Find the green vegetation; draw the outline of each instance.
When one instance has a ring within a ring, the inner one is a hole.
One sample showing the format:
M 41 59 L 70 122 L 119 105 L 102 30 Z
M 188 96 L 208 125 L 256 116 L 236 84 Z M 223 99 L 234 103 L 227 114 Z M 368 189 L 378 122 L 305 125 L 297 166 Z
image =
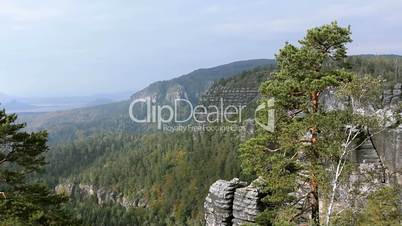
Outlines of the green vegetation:
M 123 101 L 121 102 L 67 111 L 37 114 L 20 114 L 20 121 L 27 122 L 28 130 L 41 130 L 46 129 L 49 133 L 49 143 L 61 143 L 66 142 L 100 133 L 140 133 L 153 130 L 147 126 L 133 123 L 130 119 L 128 113 L 129 101 Z M 256 68 L 255 73 L 242 71 L 247 70 L 251 70 L 260 65 L 275 63 L 275 60 L 261 60 L 261 63 L 257 59 L 255 63 L 246 61 L 239 66 L 235 63 L 213 69 L 206 69 L 198 70 L 178 78 L 186 89 L 191 80 L 198 81 L 206 77 L 209 82 L 218 81 L 217 84 L 221 84 L 225 87 L 258 87 L 260 82 L 265 81 L 269 73 L 272 69 L 269 65 L 266 73 L 257 69 Z M 352 56 L 347 58 L 345 67 L 360 75 L 368 74 L 381 75 L 388 80 L 389 83 L 394 83 L 401 80 L 402 57 L 398 56 L 378 55 L 364 55 L 360 56 Z M 205 89 L 197 91 L 201 93 L 206 92 L 207 87 L 202 86 Z M 161 90 L 156 89 L 155 92 L 161 92 Z
M 373 226 L 397 226 L 401 224 L 402 218 L 400 212 L 402 212 L 400 202 L 401 198 L 400 193 L 397 189 L 390 187 L 384 187 L 372 193 L 368 198 L 368 202 L 365 208 L 364 207 L 361 211 L 357 211 L 352 209 L 347 209 L 335 217 L 333 224 L 340 226 L 364 226 L 368 225 Z
M 47 132 L 28 133 L 23 131 L 25 125 L 16 123 L 17 115 L 7 115 L 3 109 L 0 113 L 0 139 L 1 143 L 0 150 L 0 225 L 78 225 L 79 223 L 66 212 L 63 204 L 67 201 L 66 197 L 60 196 L 55 194 L 46 186 L 39 182 L 31 181 L 30 177 L 41 171 L 45 165 L 44 154 L 48 149 L 46 144 L 47 140 Z
M 50 151 L 46 153 L 47 160 L 46 173 L 41 177 L 52 187 L 64 183 L 78 183 L 95 186 L 110 191 L 122 193 L 129 198 L 145 200 L 147 208 L 127 208 L 111 203 L 100 205 L 92 198 L 83 199 L 75 193 L 66 208 L 73 210 L 88 225 L 203 225 L 203 203 L 210 185 L 217 179 L 230 179 L 242 175 L 240 168 L 239 145 L 244 134 L 223 132 L 189 133 L 185 132 L 165 133 L 155 131 L 153 127 L 132 123 L 128 116 L 129 100 L 117 103 L 55 113 L 24 115 L 22 120 L 28 122 L 29 130 L 48 129 L 50 138 Z M 273 60 L 259 60 L 239 62 L 210 69 L 201 69 L 173 80 L 156 83 L 145 89 L 145 94 L 157 93 L 162 100 L 170 90 L 179 86 L 184 87 L 191 101 L 198 102 L 198 98 L 215 81 L 210 90 L 217 87 L 258 89 L 261 84 L 262 102 L 273 95 L 277 99 L 278 129 L 274 134 L 258 131 L 255 137 L 242 146 L 241 152 L 244 169 L 251 177 L 260 176 L 276 183 L 267 183 L 265 189 L 270 196 L 265 199 L 268 208 L 258 219 L 261 226 L 276 223 L 280 225 L 292 225 L 288 218 L 300 214 L 295 208 L 288 208 L 285 204 L 294 201 L 294 197 L 287 195 L 298 187 L 299 172 L 307 173 L 306 182 L 317 182 L 319 191 L 327 201 L 332 196 L 330 183 L 335 177 L 324 170 L 329 162 L 332 166 L 340 160 L 344 161 L 340 145 L 345 139 L 345 124 L 352 124 L 361 131 L 361 125 L 373 124 L 372 120 L 356 117 L 351 111 L 325 113 L 313 103 L 313 93 L 319 96 L 323 89 L 336 86 L 343 89 L 342 95 L 353 96 L 363 85 L 372 84 L 367 97 L 376 96 L 377 80 L 364 75 L 381 76 L 386 79 L 386 85 L 392 85 L 396 82 L 401 82 L 402 61 L 400 56 L 385 56 L 366 55 L 346 57 L 345 43 L 349 41 L 349 30 L 331 25 L 310 31 L 299 47 L 287 44 L 279 54 L 276 67 Z M 57 216 L 64 216 L 65 221 L 70 219 L 63 209 L 64 198 L 53 194 L 45 187 L 32 182 L 32 187 L 22 193 L 18 203 L 30 203 L 25 212 L 16 212 L 14 208 L 24 207 L 13 204 L 11 210 L 9 203 L 13 200 L 0 198 L 0 209 L 3 225 L 34 224 L 40 219 L 48 219 L 49 225 L 60 220 Z M 391 226 L 398 221 L 394 191 L 382 190 L 372 195 L 366 209 L 361 211 L 347 210 L 333 216 L 333 225 L 380 225 L 380 221 L 389 220 Z M 246 109 L 246 118 L 252 118 L 258 101 L 254 98 Z M 346 161 L 347 166 L 338 179 L 340 184 L 354 165 Z M 305 210 L 317 220 L 317 207 Z M 300 137 L 307 134 L 311 135 L 306 142 L 300 142 Z M 45 134 L 33 133 L 40 140 L 44 142 Z M 13 188 L 1 185 L 0 191 Z M 347 219 L 354 219 L 356 224 L 348 224 Z M 308 164 L 301 164 L 299 158 L 304 158 Z M 313 145 L 304 145 L 313 142 L 313 138 L 319 141 Z M 36 198 L 46 196 L 40 204 Z M 43 151 L 39 156 L 46 152 L 46 145 L 42 144 Z M 307 113 L 302 118 L 299 110 Z M 43 158 L 38 169 L 43 169 Z M 317 198 L 313 191 L 311 201 Z M 55 211 L 54 215 L 42 212 Z M 290 109 L 292 118 L 287 118 Z M 321 51 L 324 46 L 329 52 Z M 383 206 L 376 211 L 375 206 Z
M 339 27 L 336 22 L 308 30 L 305 38 L 299 41 L 300 48 L 288 43 L 277 54 L 278 71 L 272 74 L 272 79 L 261 85 L 261 91 L 265 98 L 275 98 L 275 108 L 276 128 L 275 132 L 260 131 L 256 137 L 243 144 L 241 148 L 242 165 L 247 172 L 258 175 L 263 178 L 265 182 L 262 186 L 267 195 L 263 200 L 266 205 L 266 209 L 258 219 L 259 223 L 265 225 L 295 225 L 299 222 L 309 222 L 313 225 L 329 225 L 333 211 L 334 199 L 337 195 L 337 190 L 342 182 L 347 184 L 352 164 L 349 156 L 354 147 L 350 145 L 358 138 L 366 135 L 366 128 L 376 129 L 377 123 L 376 118 L 355 113 L 356 106 L 361 106 L 380 95 L 380 80 L 366 76 L 361 78 L 348 70 L 346 62 L 346 44 L 351 42 L 350 29 Z M 339 98 L 350 100 L 350 104 L 346 104 L 345 108 L 328 111 L 320 104 L 320 97 L 326 92 L 336 88 L 339 92 Z M 306 190 L 302 195 L 294 195 L 301 189 Z M 263 113 L 260 120 L 268 121 Z M 320 208 L 327 211 L 320 216 Z
M 125 135 L 114 135 L 95 136 L 91 138 L 79 140 L 70 144 L 56 146 L 48 159 L 52 164 L 47 167 L 48 174 L 47 179 L 53 184 L 78 181 L 79 183 L 94 185 L 110 191 L 118 191 L 131 198 L 140 198 L 147 201 L 147 209 L 139 208 L 128 213 L 136 213 L 130 216 L 117 205 L 101 208 L 89 200 L 72 206 L 81 212 L 85 223 L 100 225 L 132 225 L 134 218 L 151 225 L 202 225 L 203 213 L 203 202 L 209 187 L 216 179 L 223 178 L 230 179 L 240 174 L 239 162 L 237 158 L 237 151 L 239 140 L 238 134 L 232 133 L 155 133 L 144 135 L 133 136 Z
M 217 87 L 223 87 L 228 89 L 237 88 L 241 88 L 258 89 L 262 83 L 268 79 L 269 79 L 271 73 L 276 69 L 276 64 L 266 66 L 262 67 L 258 67 L 252 70 L 246 71 L 238 75 L 231 78 L 223 79 L 219 80 L 212 85 L 209 89 L 209 90 L 214 89 Z
M 148 126 L 143 124 L 133 123 L 129 116 L 128 112 L 130 100 L 114 103 L 66 111 L 37 114 L 24 114 L 20 115 L 22 121 L 27 123 L 29 130 L 41 130 L 46 129 L 49 133 L 49 143 L 56 143 L 70 141 L 95 134 L 110 133 L 140 133 L 154 130 L 152 126 Z M 274 60 L 257 59 L 253 60 L 240 61 L 211 68 L 202 69 L 196 70 L 190 73 L 171 80 L 157 82 L 134 94 L 133 97 L 153 96 L 157 96 L 160 103 L 165 102 L 170 90 L 175 90 L 178 86 L 182 87 L 192 103 L 197 103 L 199 96 L 205 92 L 213 82 L 222 79 L 234 77 L 240 73 L 256 68 L 275 64 Z
M 360 216 L 358 225 L 364 225 L 381 226 L 379 225 L 395 226 L 400 225 L 402 220 L 400 203 L 401 197 L 399 191 L 393 188 L 389 187 L 385 187 L 377 191 L 370 195 L 366 208 L 364 208 Z
M 197 102 L 201 94 L 204 93 L 209 86 L 212 81 L 216 81 L 222 79 L 227 79 L 239 74 L 243 72 L 252 70 L 258 67 L 262 67 L 275 64 L 275 61 L 271 59 L 258 59 L 256 60 L 250 60 L 234 62 L 232 63 L 223 65 L 208 69 L 200 69 L 195 71 L 191 73 L 172 80 L 183 86 L 188 92 L 190 101 Z
M 346 63 L 346 67 L 350 69 L 354 72 L 360 75 L 368 74 L 375 75 L 383 77 L 388 85 L 391 85 L 402 81 L 402 57 L 397 55 L 361 55 L 357 56 L 352 56 L 347 58 Z

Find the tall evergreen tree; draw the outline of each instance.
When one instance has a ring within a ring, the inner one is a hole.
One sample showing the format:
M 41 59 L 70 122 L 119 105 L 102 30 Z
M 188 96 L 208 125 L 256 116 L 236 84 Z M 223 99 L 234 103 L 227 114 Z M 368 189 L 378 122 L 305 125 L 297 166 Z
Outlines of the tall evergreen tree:
M 48 150 L 47 143 L 47 132 L 28 133 L 24 131 L 25 124 L 16 123 L 17 118 L 16 114 L 7 115 L 3 109 L 0 113 L 0 225 L 76 225 L 79 223 L 67 213 L 63 208 L 63 203 L 67 201 L 65 197 L 57 195 L 44 185 L 38 182 L 33 181 L 32 177 L 41 171 L 45 164 L 44 153 Z
M 343 167 L 347 162 L 351 147 L 351 138 L 355 138 L 363 134 L 367 125 L 375 124 L 375 120 L 356 113 L 350 105 L 342 109 L 335 109 L 329 110 L 319 104 L 323 93 L 336 89 L 346 89 L 357 77 L 343 68 L 346 57 L 346 44 L 351 42 L 351 35 L 350 28 L 341 27 L 334 21 L 333 23 L 308 30 L 305 38 L 299 41 L 299 46 L 286 43 L 277 56 L 278 71 L 272 74 L 272 79 L 264 83 L 261 87 L 261 92 L 265 98 L 275 98 L 275 132 L 260 131 L 256 137 L 243 144 L 241 148 L 242 167 L 247 171 L 262 177 L 266 183 L 262 185 L 267 195 L 263 200 L 266 204 L 266 210 L 259 218 L 260 223 L 268 225 L 274 224 L 285 225 L 308 220 L 303 218 L 309 213 L 312 225 L 320 225 L 320 197 L 325 197 L 325 193 L 330 194 L 332 183 L 339 181 L 339 174 L 333 175 L 338 163 Z M 263 116 L 259 121 L 266 120 Z M 347 172 L 340 170 L 343 175 Z M 372 83 L 377 85 L 376 81 Z

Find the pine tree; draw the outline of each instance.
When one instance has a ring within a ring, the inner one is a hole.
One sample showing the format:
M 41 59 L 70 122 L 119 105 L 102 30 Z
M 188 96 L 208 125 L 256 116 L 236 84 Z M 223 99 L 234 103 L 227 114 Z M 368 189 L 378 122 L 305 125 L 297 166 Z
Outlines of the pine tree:
M 17 118 L 16 114 L 7 115 L 3 109 L 0 113 L 0 214 L 0 225 L 76 225 L 79 223 L 65 211 L 63 205 L 68 199 L 62 196 L 57 195 L 40 182 L 35 182 L 32 178 L 35 174 L 40 173 L 46 163 L 44 155 L 48 149 L 47 144 L 47 132 L 36 132 L 29 133 L 24 131 L 25 124 L 16 123 Z
M 346 89 L 356 80 L 357 76 L 345 70 L 344 65 L 346 57 L 346 44 L 352 41 L 350 28 L 341 27 L 335 22 L 330 24 L 308 30 L 305 38 L 299 41 L 299 46 L 286 43 L 277 56 L 278 70 L 272 74 L 272 79 L 264 83 L 260 89 L 264 98 L 275 98 L 275 132 L 259 131 L 256 137 L 243 144 L 241 148 L 241 156 L 243 169 L 247 172 L 254 174 L 263 178 L 265 182 L 261 185 L 267 195 L 263 200 L 266 205 L 266 209 L 257 220 L 264 225 L 287 225 L 310 220 L 313 225 L 320 225 L 320 198 L 329 196 L 331 189 L 331 183 L 339 181 L 339 175 L 334 175 L 334 170 L 339 162 L 342 167 L 348 163 L 348 155 L 350 151 L 351 138 L 355 138 L 363 134 L 368 125 L 375 125 L 377 120 L 355 113 L 351 104 L 343 109 L 337 109 L 327 110 L 319 103 L 323 93 L 332 91 L 336 89 Z M 260 121 L 267 121 L 264 117 L 260 115 Z M 347 170 L 341 171 L 341 175 L 347 174 Z M 303 197 L 295 194 L 302 191 Z M 304 219 L 308 212 L 309 219 Z M 378 85 L 377 80 L 373 84 Z

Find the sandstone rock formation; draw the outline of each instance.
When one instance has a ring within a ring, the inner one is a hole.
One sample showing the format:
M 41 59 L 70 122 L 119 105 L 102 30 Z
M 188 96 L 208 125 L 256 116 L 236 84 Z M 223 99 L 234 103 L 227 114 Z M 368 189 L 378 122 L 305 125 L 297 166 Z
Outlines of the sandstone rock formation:
M 374 114 L 385 120 L 384 121 L 386 127 L 382 132 L 373 134 L 367 134 L 371 137 L 354 153 L 353 159 L 363 168 L 367 168 L 369 164 L 372 169 L 376 168 L 377 170 L 381 167 L 394 179 L 400 184 L 402 184 L 402 124 L 396 127 L 394 126 L 397 121 L 395 114 L 401 106 L 402 94 L 402 83 L 397 83 L 392 87 L 384 91 L 382 95 L 382 103 L 377 106 L 374 104 L 363 109 L 359 109 L 364 114 Z M 320 101 L 325 110 L 343 109 L 344 107 L 345 100 L 339 100 L 336 96 L 334 90 L 329 90 L 324 92 Z
M 353 154 L 352 158 L 358 165 L 357 169 L 352 175 L 350 179 L 351 184 L 357 182 L 360 184 L 359 189 L 360 199 L 355 199 L 351 193 L 352 187 L 347 186 L 339 188 L 339 195 L 335 204 L 335 209 L 339 208 L 341 209 L 351 205 L 358 206 L 364 205 L 366 196 L 375 189 L 393 182 L 402 185 L 402 124 L 396 127 L 391 125 L 395 123 L 397 119 L 392 119 L 393 115 L 399 109 L 402 98 L 402 84 L 398 83 L 392 89 L 384 91 L 381 106 L 371 106 L 367 109 L 363 109 L 363 113 L 382 115 L 391 119 L 391 124 L 386 124 L 386 129 L 380 133 L 370 134 L 363 144 L 359 146 Z M 219 180 L 211 186 L 208 196 L 205 202 L 205 218 L 207 226 L 212 226 L 239 225 L 253 223 L 256 217 L 261 210 L 260 200 L 262 195 L 254 184 L 247 186 L 235 179 L 231 181 Z M 327 110 L 341 109 L 345 107 L 344 102 L 336 99 L 334 91 L 329 91 L 323 94 L 321 101 L 322 106 Z M 301 196 L 306 192 L 301 189 L 295 196 Z
M 236 189 L 242 186 L 241 182 L 237 179 L 233 179 L 232 181 L 219 180 L 214 183 L 209 189 L 209 193 L 204 204 L 205 212 L 205 218 L 207 225 L 212 226 L 220 226 L 231 225 L 232 217 L 233 219 L 232 209 L 234 194 Z
M 230 181 L 218 180 L 210 187 L 209 193 L 204 204 L 206 225 L 209 226 L 217 226 L 240 225 L 247 223 L 253 223 L 261 208 L 260 204 L 261 194 L 257 187 L 254 183 L 248 186 L 246 182 L 242 182 L 236 178 Z
M 69 197 L 81 200 L 85 199 L 94 198 L 97 202 L 98 205 L 113 204 L 117 204 L 122 206 L 126 208 L 146 208 L 148 205 L 146 200 L 142 197 L 140 193 L 134 197 L 130 197 L 118 192 L 114 191 L 107 190 L 106 188 L 101 187 L 97 187 L 93 185 L 83 184 L 68 183 L 64 183 L 56 186 L 55 190 L 57 194 L 64 194 Z
M 258 188 L 258 181 L 255 181 L 248 186 L 242 188 L 236 189 L 234 196 L 233 207 L 233 216 L 232 225 L 236 226 L 245 224 L 250 223 L 254 223 L 256 216 L 260 213 L 262 209 L 261 202 L 262 194 Z

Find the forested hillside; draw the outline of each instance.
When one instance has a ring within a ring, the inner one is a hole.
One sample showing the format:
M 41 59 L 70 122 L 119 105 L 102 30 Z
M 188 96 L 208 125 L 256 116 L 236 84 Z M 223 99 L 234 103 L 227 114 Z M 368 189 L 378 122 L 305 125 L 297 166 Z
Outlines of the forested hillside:
M 49 131 L 49 136 L 50 142 L 54 143 L 68 141 L 98 133 L 137 133 L 152 130 L 152 126 L 134 123 L 130 118 L 128 112 L 130 100 L 92 107 L 82 108 L 73 110 L 47 113 L 28 113 L 20 114 L 20 120 L 27 123 L 29 130 L 38 130 L 45 129 Z M 254 60 L 239 61 L 211 68 L 196 70 L 190 73 L 171 80 L 157 82 L 152 84 L 146 88 L 133 94 L 132 98 L 147 97 L 157 97 L 160 102 L 167 102 L 178 95 L 182 97 L 190 100 L 194 103 L 198 102 L 198 96 L 204 93 L 214 81 L 235 76 L 242 72 L 262 66 L 272 65 L 276 62 L 272 60 L 258 59 Z
M 127 132 L 131 133 L 136 132 L 141 132 L 150 128 L 135 124 L 129 119 L 128 110 L 130 102 L 125 101 L 98 106 L 66 111 L 36 114 L 30 114 L 26 113 L 20 115 L 20 120 L 28 123 L 28 129 L 32 130 L 47 129 L 50 133 L 50 141 L 55 142 L 69 140 L 96 133 L 113 132 Z M 248 72 L 238 76 L 234 80 L 228 79 L 246 70 L 251 70 L 261 66 L 273 65 L 274 61 L 270 60 L 252 60 L 237 62 L 209 69 L 201 69 L 175 79 L 168 81 L 156 83 L 143 90 L 133 95 L 135 96 L 150 96 L 154 95 L 166 97 L 166 84 L 181 84 L 185 89 L 188 98 L 196 94 L 189 94 L 195 90 L 197 95 L 207 92 L 207 88 L 215 81 L 220 81 L 215 86 L 221 84 L 231 87 L 254 87 L 268 76 L 270 72 L 273 68 L 271 67 L 266 75 L 247 76 Z M 363 55 L 348 57 L 347 62 L 351 70 L 360 74 L 371 74 L 383 76 L 388 82 L 393 83 L 401 80 L 402 74 L 402 57 L 393 55 Z M 158 89 L 159 85 L 164 88 Z M 194 89 L 195 84 L 199 85 Z
M 402 81 L 402 56 L 396 55 L 358 55 L 356 56 L 351 56 L 347 58 L 347 63 L 349 68 L 353 71 L 359 74 L 369 74 L 378 76 L 382 76 L 386 81 L 386 83 L 390 84 L 394 84 Z
M 136 208 L 133 215 L 127 215 L 119 204 L 105 201 L 105 206 L 111 206 L 103 210 L 97 203 L 96 197 L 80 199 L 80 195 L 72 196 L 76 201 L 73 205 L 84 218 L 85 223 L 99 225 L 131 225 L 136 219 L 151 225 L 201 225 L 203 216 L 202 209 L 202 202 L 210 184 L 218 178 L 229 178 L 241 175 L 236 151 L 240 140 L 238 133 L 155 133 L 135 136 L 125 135 L 98 135 L 90 138 L 78 140 L 72 143 L 55 146 L 47 160 L 52 163 L 47 168 L 48 173 L 45 178 L 53 185 L 78 183 L 82 185 L 90 185 L 109 192 L 118 192 L 132 200 L 141 200 L 143 206 Z M 79 199 L 87 204 L 78 203 Z M 115 209 L 121 209 L 116 214 Z M 103 217 L 108 215 L 113 215 L 113 217 Z
M 29 122 L 33 124 L 32 128 L 48 129 L 53 143 L 47 159 L 49 163 L 44 178 L 54 187 L 58 185 L 75 186 L 75 193 L 71 194 L 72 201 L 70 205 L 79 213 L 87 225 L 134 225 L 139 221 L 143 225 L 203 225 L 203 202 L 210 184 L 219 178 L 228 179 L 235 177 L 242 177 L 238 156 L 238 146 L 245 134 L 241 132 L 183 132 L 167 133 L 134 126 L 129 122 L 128 101 L 89 108 L 38 116 L 31 114 Z M 349 69 L 361 74 L 381 75 L 391 83 L 401 80 L 402 75 L 399 69 L 402 65 L 401 56 L 354 56 L 348 58 Z M 276 68 L 272 66 L 258 68 L 233 77 L 217 80 L 205 94 L 226 96 L 222 93 L 213 92 L 213 90 L 247 88 L 258 89 L 260 83 L 270 78 L 270 73 Z M 127 209 L 120 204 L 116 199 L 110 198 L 111 194 L 117 194 L 136 203 Z M 252 117 L 257 97 L 250 100 L 248 117 Z M 96 193 L 102 192 L 100 205 L 98 195 L 88 196 L 86 189 Z
M 172 92 L 180 92 L 192 102 L 196 103 L 201 95 L 208 89 L 212 82 L 222 79 L 230 78 L 242 72 L 251 70 L 255 68 L 270 65 L 274 65 L 275 61 L 271 59 L 258 59 L 254 60 L 239 61 L 206 69 L 199 69 L 187 74 L 171 80 L 157 82 L 138 92 L 132 96 L 133 99 L 145 96 L 155 96 L 159 99 L 168 99 Z

